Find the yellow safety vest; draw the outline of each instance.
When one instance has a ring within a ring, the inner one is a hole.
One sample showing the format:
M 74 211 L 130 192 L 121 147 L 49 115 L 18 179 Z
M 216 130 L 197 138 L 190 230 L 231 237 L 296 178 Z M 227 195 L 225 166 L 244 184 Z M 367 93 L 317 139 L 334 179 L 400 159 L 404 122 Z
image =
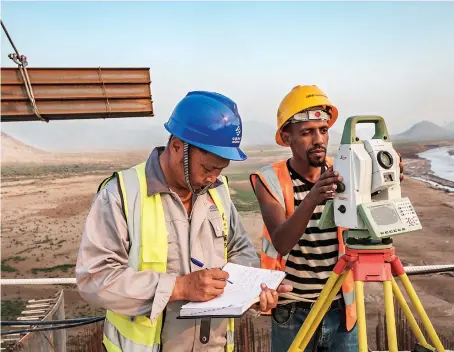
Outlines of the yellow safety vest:
M 160 194 L 158 193 L 150 197 L 147 194 L 147 188 L 144 162 L 132 168 L 116 173 L 102 182 L 98 190 L 102 189 L 111 178 L 117 176 L 121 192 L 131 245 L 129 253 L 129 266 L 134 267 L 137 271 L 150 270 L 162 273 L 166 273 L 168 246 L 166 222 Z M 108 310 L 106 314 L 103 342 L 108 352 L 120 352 L 124 351 L 133 352 L 158 352 L 161 348 L 161 336 L 163 313 L 159 314 L 158 318 L 153 323 L 148 316 L 129 316 L 115 313 Z M 227 261 L 227 237 L 229 228 L 225 209 L 228 205 L 227 200 L 222 201 L 219 192 L 215 188 L 208 190 L 223 219 L 224 243 L 224 256 Z M 234 352 L 234 318 L 228 320 L 226 352 Z M 228 198 L 230 199 L 226 178 L 222 176 Z

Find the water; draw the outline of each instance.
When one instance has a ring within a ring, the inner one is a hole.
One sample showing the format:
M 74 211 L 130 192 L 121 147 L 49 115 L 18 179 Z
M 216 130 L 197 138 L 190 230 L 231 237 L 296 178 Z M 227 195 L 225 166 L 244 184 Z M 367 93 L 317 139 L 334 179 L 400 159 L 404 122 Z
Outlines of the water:
M 441 178 L 454 182 L 454 155 L 450 155 L 448 152 L 454 150 L 454 146 L 449 146 L 447 147 L 443 147 L 431 149 L 424 152 L 418 154 L 419 157 L 429 160 L 431 163 L 431 169 L 434 175 Z
M 414 179 L 422 181 L 436 188 L 449 191 L 450 192 L 454 192 L 454 188 L 448 186 L 442 185 L 433 181 L 429 180 L 419 177 L 411 177 Z

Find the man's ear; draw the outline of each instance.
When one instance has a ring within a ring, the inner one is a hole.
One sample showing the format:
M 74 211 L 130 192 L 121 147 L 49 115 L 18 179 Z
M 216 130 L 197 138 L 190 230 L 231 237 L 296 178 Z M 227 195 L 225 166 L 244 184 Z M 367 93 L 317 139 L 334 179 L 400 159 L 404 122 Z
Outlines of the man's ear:
M 172 151 L 177 153 L 181 150 L 183 149 L 183 142 L 178 138 L 174 136 L 173 135 L 171 139 L 169 142 L 169 146 L 171 150 Z
M 290 145 L 290 139 L 291 141 L 290 133 L 282 131 L 280 132 L 281 136 L 281 137 L 283 141 L 286 145 Z

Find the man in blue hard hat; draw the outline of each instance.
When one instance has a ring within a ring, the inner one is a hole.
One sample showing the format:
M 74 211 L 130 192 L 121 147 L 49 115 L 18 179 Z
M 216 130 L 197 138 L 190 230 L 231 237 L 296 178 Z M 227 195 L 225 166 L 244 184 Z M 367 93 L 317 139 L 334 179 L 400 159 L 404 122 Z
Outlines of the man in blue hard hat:
M 240 148 L 242 125 L 236 104 L 222 94 L 200 91 L 188 93 L 177 105 L 165 126 L 170 135 L 167 146 L 154 149 L 146 162 L 116 173 L 101 183 L 86 220 L 76 267 L 78 289 L 84 299 L 107 310 L 104 326 L 103 345 L 106 351 L 234 351 L 233 319 L 218 318 L 206 319 L 177 319 L 182 305 L 189 301 L 208 301 L 222 294 L 229 276 L 221 267 L 227 262 L 259 267 L 258 257 L 241 223 L 239 214 L 230 198 L 226 178 L 220 174 L 231 160 L 242 161 L 247 157 Z M 277 292 L 263 285 L 258 309 L 263 312 L 275 307 L 277 303 Z M 278 292 L 288 292 L 292 287 L 283 285 L 278 288 Z

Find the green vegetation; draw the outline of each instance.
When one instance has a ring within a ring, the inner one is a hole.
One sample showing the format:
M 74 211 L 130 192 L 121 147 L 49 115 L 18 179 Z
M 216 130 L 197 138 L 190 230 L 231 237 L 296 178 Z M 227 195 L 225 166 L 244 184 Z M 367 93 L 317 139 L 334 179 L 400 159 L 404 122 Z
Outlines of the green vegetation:
M 229 184 L 232 184 L 236 182 L 246 181 L 249 182 L 249 177 L 250 173 L 248 172 L 236 172 L 234 173 L 225 173 L 225 177 L 226 175 L 228 178 Z M 251 174 L 253 171 L 254 170 L 251 170 Z
M 2 260 L 1 263 L 1 271 L 10 272 L 16 272 L 17 270 L 17 269 L 13 267 L 6 263 L 6 260 Z
M 2 298 L 1 305 L 1 312 L 2 320 L 14 320 L 19 316 L 20 316 L 22 311 L 25 310 L 27 302 L 22 300 L 17 299 L 13 300 L 3 300 Z
M 226 173 L 229 180 L 229 187 L 235 192 L 232 192 L 232 199 L 236 207 L 239 212 L 259 212 L 259 207 L 253 190 L 250 184 L 249 177 L 250 173 L 257 169 L 254 168 L 247 171 L 243 170 L 235 172 L 230 173 Z
M 16 263 L 20 261 L 24 261 L 25 259 L 26 258 L 17 255 L 15 256 L 6 258 L 1 261 L 1 270 L 7 272 L 17 272 L 17 269 L 7 263 L 9 261 L 13 261 Z
M 77 317 L 87 317 L 100 316 L 105 315 L 105 310 L 101 308 L 96 308 L 91 306 L 87 304 L 81 304 L 77 305 L 71 312 L 68 312 L 68 317 L 66 318 L 72 317 L 76 318 Z
M 16 255 L 17 256 L 13 256 L 6 259 L 5 260 L 5 261 L 9 260 L 8 261 L 20 262 L 18 261 L 25 261 L 26 259 L 26 258 Z
M 60 178 L 70 177 L 76 174 L 84 174 L 103 173 L 117 171 L 120 165 L 98 163 L 100 164 L 73 164 L 51 165 L 22 165 L 18 166 L 14 165 L 7 165 L 1 168 L 1 176 L 5 179 L 25 178 L 48 177 L 57 176 Z
M 237 191 L 237 193 L 232 196 L 232 199 L 236 207 L 239 212 L 255 212 L 259 213 L 260 211 L 256 198 L 253 191 L 248 191 L 240 190 L 242 191 Z
M 53 267 L 45 268 L 32 268 L 31 271 L 33 274 L 37 274 L 39 272 L 50 272 L 57 271 L 68 272 L 69 269 L 75 267 L 75 264 L 64 264 L 62 265 L 58 265 Z

